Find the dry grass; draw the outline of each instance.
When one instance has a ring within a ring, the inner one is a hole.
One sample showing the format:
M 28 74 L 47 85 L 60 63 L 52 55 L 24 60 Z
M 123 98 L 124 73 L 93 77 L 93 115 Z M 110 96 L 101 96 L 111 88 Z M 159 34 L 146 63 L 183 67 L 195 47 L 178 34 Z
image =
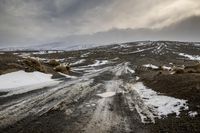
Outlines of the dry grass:
M 58 61 L 54 60 L 50 60 L 48 64 L 53 67 L 59 66 L 60 64 Z
M 23 61 L 24 65 L 28 66 L 25 68 L 25 71 L 29 72 L 36 71 L 34 70 L 46 73 L 46 71 L 47 71 L 45 66 L 41 64 L 42 63 L 38 60 L 32 58 L 28 58 Z
M 56 69 L 53 69 L 57 72 L 60 72 L 65 74 L 69 74 L 70 68 L 69 66 L 65 66 L 61 65 L 54 68 Z
M 9 66 L 13 68 L 23 68 L 23 66 L 17 63 L 8 63 L 8 67 Z
M 18 64 L 19 64 L 18 60 L 21 58 L 17 56 L 9 53 L 4 53 L 6 54 L 1 54 L 0 57 L 0 75 L 3 74 L 7 73 L 8 72 L 11 70 L 13 71 L 14 70 L 20 70 L 21 68 L 20 64 L 19 66 Z

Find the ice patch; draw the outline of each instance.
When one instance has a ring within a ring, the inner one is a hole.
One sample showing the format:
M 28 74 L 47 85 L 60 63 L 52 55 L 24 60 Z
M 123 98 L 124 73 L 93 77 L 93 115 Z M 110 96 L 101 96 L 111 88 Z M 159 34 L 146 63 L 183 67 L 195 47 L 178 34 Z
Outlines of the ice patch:
M 178 116 L 179 115 L 181 110 L 187 110 L 188 108 L 188 107 L 186 103 L 188 101 L 167 96 L 161 95 L 154 91 L 150 89 L 145 86 L 144 86 L 142 82 L 138 82 L 132 86 L 132 89 L 136 91 L 142 99 L 145 105 L 152 110 L 152 112 L 154 115 L 154 117 L 161 118 L 170 114 L 174 113 Z M 147 116 L 143 116 L 141 117 L 142 121 L 146 121 L 142 119 L 146 117 Z M 141 113 L 140 115 L 142 115 Z
M 99 96 L 103 98 L 111 97 L 117 94 L 115 93 L 117 92 L 104 92 L 106 93 L 97 94 L 97 96 Z

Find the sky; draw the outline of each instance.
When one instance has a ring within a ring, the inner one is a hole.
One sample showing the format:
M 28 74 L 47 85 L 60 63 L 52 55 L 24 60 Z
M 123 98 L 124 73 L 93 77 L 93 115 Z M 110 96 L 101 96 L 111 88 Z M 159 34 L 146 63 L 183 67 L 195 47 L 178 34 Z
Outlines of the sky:
M 66 42 L 66 45 L 72 45 L 84 43 L 107 43 L 132 41 L 149 39 L 150 40 L 159 40 L 164 39 L 168 40 L 199 41 L 197 34 L 199 34 L 200 20 L 200 0 L 0 0 L 0 46 L 29 46 L 62 41 L 62 42 Z M 172 37 L 172 33 L 174 33 Z

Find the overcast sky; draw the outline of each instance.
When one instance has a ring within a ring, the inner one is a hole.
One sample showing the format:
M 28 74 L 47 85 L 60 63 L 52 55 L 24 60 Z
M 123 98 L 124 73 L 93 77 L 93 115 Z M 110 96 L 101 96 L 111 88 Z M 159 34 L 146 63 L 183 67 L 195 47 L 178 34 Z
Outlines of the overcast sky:
M 194 16 L 200 16 L 200 0 L 0 0 L 0 46 L 29 45 L 34 45 L 57 41 L 62 38 L 66 38 L 66 41 L 72 35 L 75 39 L 77 35 L 92 35 L 98 32 L 106 32 L 115 29 L 123 30 L 128 29 L 134 30 L 141 29 L 161 30 L 165 28 L 178 23 Z M 200 25 L 193 25 L 194 29 L 200 27 Z M 191 40 L 189 35 L 187 40 Z

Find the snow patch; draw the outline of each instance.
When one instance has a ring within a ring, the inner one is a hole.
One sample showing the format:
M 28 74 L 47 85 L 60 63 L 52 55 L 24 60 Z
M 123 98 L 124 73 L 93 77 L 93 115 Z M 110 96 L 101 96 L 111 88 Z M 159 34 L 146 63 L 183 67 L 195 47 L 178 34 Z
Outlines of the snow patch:
M 79 60 L 75 62 L 70 64 L 71 66 L 81 64 L 85 62 L 87 60 L 83 59 L 80 59 L 82 60 Z
M 132 89 L 136 91 L 142 99 L 145 105 L 152 110 L 152 112 L 154 115 L 154 117 L 161 118 L 170 114 L 174 113 L 178 116 L 179 115 L 181 110 L 187 110 L 188 108 L 187 103 L 186 105 L 187 100 L 183 100 L 167 96 L 162 95 L 150 89 L 145 86 L 144 86 L 142 82 L 138 82 L 132 86 Z M 142 121 L 146 121 L 142 119 L 146 117 L 147 116 L 141 116 Z M 141 113 L 140 115 L 142 115 Z
M 190 59 L 191 60 L 195 60 L 200 61 L 200 56 L 196 55 L 190 55 L 183 53 L 179 53 L 179 55 Z
M 167 70 L 171 70 L 172 68 L 171 67 L 163 66 L 162 65 L 162 69 Z
M 149 50 L 154 49 L 154 47 L 150 47 L 150 48 L 143 49 L 131 52 L 127 53 L 129 54 L 133 54 L 143 52 Z
M 140 42 L 135 46 L 144 46 L 149 44 L 150 43 L 144 42 Z
M 59 74 L 66 77 L 67 78 L 69 78 L 74 79 L 78 77 L 69 75 L 59 72 L 58 72 Z
M 80 56 L 83 57 L 89 57 L 87 56 L 91 53 L 89 52 L 86 53 Z
M 128 71 L 133 74 L 134 72 L 135 74 L 135 71 L 129 67 L 126 67 L 126 73 L 128 73 Z
M 109 63 L 109 61 L 107 60 L 96 60 L 94 64 L 90 65 L 88 65 L 92 67 L 104 65 Z
M 20 87 L 36 85 L 38 84 L 50 82 L 55 82 L 55 80 L 51 79 L 52 75 L 50 74 L 46 74 L 39 72 L 35 71 L 37 72 L 32 72 L 28 73 L 24 71 L 21 70 L 21 71 L 14 72 L 6 74 L 0 76 L 0 91 L 10 91 L 10 90 L 12 91 Z
M 120 48 L 128 48 L 133 46 L 126 44 L 119 44 Z
M 144 64 L 146 65 L 142 65 L 145 67 L 154 69 L 158 69 L 158 66 L 157 66 L 150 64 Z
M 60 58 L 62 59 L 54 59 L 59 62 L 63 62 L 67 59 L 63 58 Z M 49 59 L 49 61 L 50 61 L 50 60 Z
M 198 115 L 198 112 L 196 111 L 189 111 L 188 113 L 190 117 L 194 117 Z
M 115 93 L 117 92 L 104 92 L 106 93 L 97 94 L 97 96 L 99 96 L 103 98 L 111 97 L 117 94 Z
M 137 76 L 136 76 L 135 80 L 136 78 L 136 82 L 137 81 L 141 78 Z
M 40 55 L 47 54 L 60 53 L 65 52 L 63 51 L 37 51 L 39 52 L 34 52 L 31 54 L 35 54 Z
M 30 53 L 21 53 L 19 56 L 23 58 L 27 58 L 30 57 Z

